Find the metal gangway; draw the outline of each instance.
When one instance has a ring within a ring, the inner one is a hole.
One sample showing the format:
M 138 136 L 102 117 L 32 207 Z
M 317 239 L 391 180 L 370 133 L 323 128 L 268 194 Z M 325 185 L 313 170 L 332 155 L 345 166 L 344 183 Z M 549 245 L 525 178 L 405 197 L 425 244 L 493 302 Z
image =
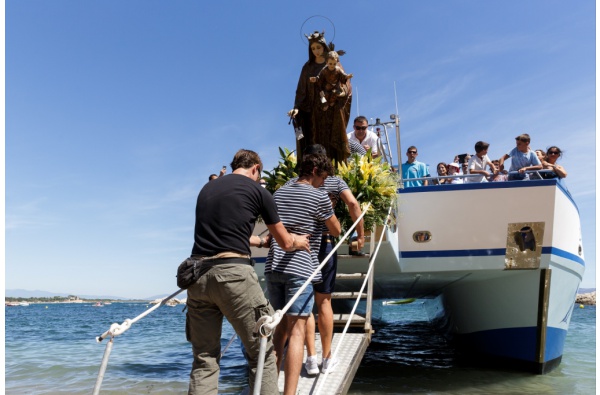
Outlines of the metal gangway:
M 332 298 L 356 299 L 349 314 L 334 314 L 334 323 L 338 325 L 343 324 L 345 329 L 340 333 L 334 333 L 332 341 L 332 358 L 338 360 L 338 365 L 334 371 L 314 376 L 309 376 L 303 367 L 299 381 L 297 394 L 345 394 L 349 389 L 355 374 L 369 344 L 373 332 L 371 324 L 373 292 L 373 279 L 374 263 L 387 227 L 392 209 L 390 208 L 383 230 L 379 234 L 379 243 L 373 243 L 371 239 L 377 234 L 374 228 L 371 233 L 369 245 L 369 253 L 362 256 L 339 255 L 337 259 L 361 259 L 369 262 L 364 272 L 349 274 L 338 274 L 335 281 L 341 281 L 349 279 L 363 279 L 362 286 L 358 292 L 332 293 Z M 108 330 L 96 338 L 97 343 L 110 338 L 106 346 L 93 393 L 94 395 L 99 394 L 113 346 L 115 338 L 130 329 L 132 325 L 163 305 L 184 290 L 180 289 L 165 298 L 159 303 L 144 312 L 133 319 L 127 319 L 121 324 L 113 323 Z M 262 336 L 261 342 L 266 345 L 266 339 L 272 332 L 294 300 L 291 300 L 282 311 L 277 311 L 273 317 L 262 317 L 263 323 L 257 321 L 257 330 Z M 323 261 L 307 281 L 305 287 L 309 284 L 312 279 L 351 234 L 368 209 L 368 204 L 358 219 L 340 240 L 333 250 Z M 356 314 L 356 310 L 361 299 L 366 299 L 366 313 L 364 317 Z M 260 394 L 260 377 L 261 363 L 259 362 L 254 393 Z M 279 388 L 282 392 L 285 378 L 285 374 L 282 369 L 279 375 Z M 363 333 L 348 333 L 348 328 L 360 326 L 364 329 Z M 319 355 L 321 346 L 319 335 L 316 336 L 315 345 Z M 223 354 L 235 338 L 235 334 L 222 352 Z M 306 361 L 306 352 L 302 362 Z M 297 294 L 303 292 L 302 287 Z

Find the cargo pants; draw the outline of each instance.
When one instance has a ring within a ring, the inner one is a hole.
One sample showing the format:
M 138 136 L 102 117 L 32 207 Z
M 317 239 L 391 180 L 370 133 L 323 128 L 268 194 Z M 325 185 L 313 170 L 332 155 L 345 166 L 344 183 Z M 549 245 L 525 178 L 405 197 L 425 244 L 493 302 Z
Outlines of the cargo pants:
M 193 358 L 188 394 L 201 395 L 216 395 L 218 391 L 219 369 L 223 315 L 227 318 L 241 340 L 246 351 L 249 368 L 250 394 L 253 392 L 261 338 L 253 333 L 256 321 L 263 315 L 273 315 L 274 311 L 264 295 L 253 267 L 245 264 L 222 264 L 213 267 L 199 279 L 197 283 L 188 288 L 186 328 L 187 341 L 192 342 Z M 276 362 L 271 338 L 268 339 L 261 388 L 261 395 L 278 394 Z

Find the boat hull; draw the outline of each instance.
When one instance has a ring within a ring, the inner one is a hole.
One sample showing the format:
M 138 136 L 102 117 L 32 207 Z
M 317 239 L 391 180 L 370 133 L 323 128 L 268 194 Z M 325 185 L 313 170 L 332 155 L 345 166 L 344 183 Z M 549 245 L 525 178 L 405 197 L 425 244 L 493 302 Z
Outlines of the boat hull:
M 585 267 L 578 209 L 566 188 L 557 180 L 530 181 L 430 186 L 400 190 L 396 213 L 397 225 L 385 231 L 382 244 L 375 260 L 373 297 L 378 300 L 421 298 L 432 322 L 455 341 L 461 354 L 470 359 L 481 357 L 490 365 L 509 363 L 511 367 L 544 374 L 559 365 L 577 292 Z M 366 272 L 368 258 L 338 259 L 338 273 Z M 336 284 L 336 292 L 355 291 L 360 288 L 360 280 L 345 280 Z M 261 275 L 264 259 L 258 258 L 257 272 Z M 348 308 L 335 304 L 336 314 Z M 374 235 L 371 242 L 380 239 Z

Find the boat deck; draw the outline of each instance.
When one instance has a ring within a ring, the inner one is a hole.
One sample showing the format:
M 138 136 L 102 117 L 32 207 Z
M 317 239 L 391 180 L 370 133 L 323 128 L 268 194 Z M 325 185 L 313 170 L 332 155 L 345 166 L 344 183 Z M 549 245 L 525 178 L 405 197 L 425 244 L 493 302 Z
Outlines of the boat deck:
M 370 340 L 368 333 L 346 333 L 343 338 L 343 343 L 338 353 L 337 358 L 339 362 L 334 371 L 328 374 L 320 391 L 321 395 L 345 394 L 347 393 L 357 370 L 361 362 Z M 303 363 L 297 390 L 297 394 L 316 394 L 319 387 L 326 375 L 320 373 L 314 376 L 309 376 L 306 371 Z M 321 343 L 320 336 L 317 332 L 315 344 L 320 365 L 321 357 Z M 334 333 L 332 344 L 332 354 L 343 335 L 340 333 Z M 283 392 L 285 376 L 282 368 L 279 377 L 278 384 L 280 392 Z M 303 362 L 306 362 L 306 349 L 304 352 Z

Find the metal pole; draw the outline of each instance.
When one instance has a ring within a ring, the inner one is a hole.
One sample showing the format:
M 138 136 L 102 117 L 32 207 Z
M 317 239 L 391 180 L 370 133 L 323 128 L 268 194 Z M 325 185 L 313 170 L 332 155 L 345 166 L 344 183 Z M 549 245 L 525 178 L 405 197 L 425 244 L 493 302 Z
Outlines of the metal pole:
M 100 368 L 95 386 L 93 391 L 93 395 L 97 395 L 99 394 L 102 383 L 107 366 L 109 357 L 112 349 L 113 343 L 114 338 L 111 338 L 109 342 L 107 343 Z
M 260 395 L 264 366 L 264 362 L 266 353 L 267 337 L 262 335 L 260 342 L 260 346 L 258 359 L 257 368 L 255 376 L 254 385 L 253 395 Z
M 403 189 L 404 187 L 403 179 L 402 174 L 402 162 L 400 136 L 400 123 L 399 116 L 400 115 L 396 114 L 395 123 L 396 129 L 397 149 L 398 167 L 399 181 L 399 185 L 400 189 Z

